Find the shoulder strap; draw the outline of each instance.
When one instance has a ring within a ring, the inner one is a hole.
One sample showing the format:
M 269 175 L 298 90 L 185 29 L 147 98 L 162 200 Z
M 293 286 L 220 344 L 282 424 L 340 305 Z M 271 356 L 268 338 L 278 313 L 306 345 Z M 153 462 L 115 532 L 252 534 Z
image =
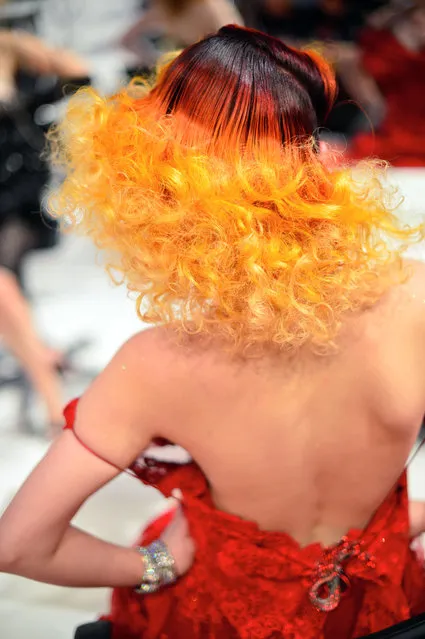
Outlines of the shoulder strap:
M 73 400 L 66 406 L 64 410 L 65 424 L 62 430 L 67 430 L 71 432 L 79 444 L 88 452 L 103 462 L 111 466 L 121 473 L 125 473 L 133 477 L 138 478 L 133 467 L 126 469 L 120 467 L 97 452 L 86 444 L 84 440 L 78 434 L 75 429 L 76 413 L 79 400 L 78 398 Z

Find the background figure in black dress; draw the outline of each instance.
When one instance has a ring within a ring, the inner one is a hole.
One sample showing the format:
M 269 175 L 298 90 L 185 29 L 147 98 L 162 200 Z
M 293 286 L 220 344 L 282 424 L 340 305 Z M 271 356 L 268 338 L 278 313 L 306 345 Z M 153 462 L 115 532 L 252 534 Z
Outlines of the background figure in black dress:
M 78 77 L 86 74 L 84 63 L 68 52 L 50 48 L 37 38 L 28 33 L 0 30 L 0 37 L 0 334 L 5 346 L 18 360 L 30 382 L 42 398 L 51 428 L 62 423 L 62 397 L 59 370 L 63 363 L 63 356 L 43 343 L 33 325 L 29 306 L 22 291 L 22 269 L 25 256 L 31 250 L 52 247 L 56 241 L 56 224 L 43 214 L 41 203 L 43 193 L 49 178 L 49 169 L 43 154 L 45 143 L 45 124 L 42 119 L 43 107 L 61 97 L 61 88 L 57 78 Z

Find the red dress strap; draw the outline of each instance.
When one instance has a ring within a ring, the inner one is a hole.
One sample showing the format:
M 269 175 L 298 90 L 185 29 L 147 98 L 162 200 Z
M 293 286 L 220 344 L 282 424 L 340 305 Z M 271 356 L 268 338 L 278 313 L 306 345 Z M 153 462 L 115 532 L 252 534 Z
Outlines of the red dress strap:
M 121 473 L 124 472 L 134 477 L 135 473 L 129 469 L 124 469 L 120 467 L 88 446 L 75 430 L 75 426 L 76 416 L 79 399 L 74 399 L 66 406 L 63 413 L 65 418 L 65 424 L 63 430 L 68 430 L 72 432 L 75 438 L 82 447 L 91 454 L 103 462 L 113 467 Z
M 73 400 L 65 407 L 64 412 L 65 423 L 64 430 L 70 430 L 80 445 L 97 458 L 115 468 L 120 472 L 124 472 L 148 485 L 161 489 L 161 485 L 162 481 L 172 474 L 186 462 L 161 461 L 152 456 L 149 450 L 142 455 L 127 469 L 119 467 L 108 459 L 89 447 L 76 431 L 75 426 L 79 398 Z M 152 445 L 162 448 L 169 446 L 176 446 L 171 442 L 162 438 L 157 438 L 152 441 Z

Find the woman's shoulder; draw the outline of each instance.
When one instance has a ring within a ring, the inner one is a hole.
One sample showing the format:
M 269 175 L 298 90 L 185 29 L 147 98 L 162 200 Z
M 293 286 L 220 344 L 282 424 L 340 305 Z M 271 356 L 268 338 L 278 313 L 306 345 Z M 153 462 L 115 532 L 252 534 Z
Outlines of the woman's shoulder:
M 404 264 L 406 271 L 406 281 L 401 285 L 400 290 L 402 291 L 405 303 L 411 305 L 415 313 L 425 317 L 425 262 L 411 259 L 405 259 Z
M 399 263 L 393 267 L 397 269 L 397 276 L 393 279 L 399 281 L 389 288 L 388 288 L 378 301 L 374 307 L 378 312 L 389 309 L 394 310 L 394 306 L 399 311 L 410 308 L 415 311 L 425 312 L 425 262 L 412 259 L 404 259 L 400 267 Z
M 353 340 L 357 345 L 361 339 L 367 351 L 372 343 L 385 350 L 392 349 L 395 343 L 399 343 L 403 350 L 414 348 L 416 352 L 421 349 L 423 344 L 425 356 L 425 263 L 413 260 L 405 260 L 402 265 L 403 272 L 399 273 L 400 265 L 396 265 L 398 281 L 384 291 L 377 301 L 347 316 L 342 328 L 339 340 L 340 345 L 344 346 L 347 342 L 351 344 Z
M 122 346 L 121 351 L 124 355 L 124 359 L 131 361 L 134 370 L 139 370 L 141 374 L 145 371 L 149 371 L 151 377 L 156 373 L 165 373 L 171 370 L 171 367 L 187 361 L 192 353 L 195 353 L 198 349 L 195 344 L 196 340 L 192 340 L 189 331 L 187 334 L 170 325 L 162 325 L 157 327 L 147 328 L 135 334 Z
M 233 374 L 235 365 L 240 369 L 240 361 L 234 354 L 231 343 L 225 341 L 217 336 L 206 334 L 189 325 L 179 327 L 167 325 L 144 330 L 134 335 L 122 348 L 122 360 L 130 363 L 135 375 L 139 377 L 139 382 L 151 387 L 166 387 L 171 395 L 176 388 L 183 394 L 185 388 L 189 394 L 193 392 L 201 378 L 216 379 L 228 374 Z
M 417 347 L 420 348 L 422 340 L 425 348 L 425 263 L 421 261 L 406 259 L 403 265 L 405 271 L 403 279 L 400 283 L 394 286 L 387 291 L 376 306 L 377 314 L 382 320 L 382 316 L 386 317 L 390 323 L 406 330 L 406 336 L 414 336 L 418 338 Z
M 186 352 L 190 346 L 192 340 L 190 339 L 191 331 L 190 325 L 184 330 L 171 324 L 165 324 L 157 326 L 147 327 L 132 335 L 122 347 L 132 352 L 136 355 L 143 355 L 147 357 L 151 354 L 156 357 L 160 355 L 166 356 Z

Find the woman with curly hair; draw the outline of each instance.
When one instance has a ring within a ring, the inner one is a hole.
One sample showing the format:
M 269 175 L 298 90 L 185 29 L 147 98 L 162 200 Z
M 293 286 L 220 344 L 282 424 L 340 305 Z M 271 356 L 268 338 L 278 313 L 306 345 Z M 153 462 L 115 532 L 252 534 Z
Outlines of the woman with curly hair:
M 0 523 L 0 569 L 33 579 L 66 586 L 115 587 L 109 619 L 115 639 L 306 639 L 359 637 L 380 630 L 425 609 L 425 571 L 409 544 L 425 528 L 424 505 L 409 505 L 404 467 L 425 411 L 425 274 L 421 265 L 402 261 L 402 246 L 423 238 L 422 228 L 405 228 L 395 215 L 396 195 L 379 181 L 380 167 L 369 164 L 367 177 L 329 163 L 318 136 L 335 98 L 335 80 L 329 67 L 317 53 L 297 50 L 259 32 L 227 26 L 164 63 L 153 85 L 139 82 L 109 100 L 86 88 L 71 100 L 66 119 L 55 134 L 57 159 L 67 168 L 67 178 L 52 200 L 52 208 L 105 252 L 110 273 L 125 282 L 135 299 L 140 318 L 153 327 L 129 339 L 83 397 L 66 408 L 67 428 L 15 498 Z M 168 515 L 143 532 L 135 548 L 116 547 L 73 527 L 70 521 L 87 498 L 125 469 L 169 497 L 179 488 L 184 519 L 170 532 Z M 189 451 L 192 461 L 180 463 L 154 459 L 150 443 L 177 445 Z

